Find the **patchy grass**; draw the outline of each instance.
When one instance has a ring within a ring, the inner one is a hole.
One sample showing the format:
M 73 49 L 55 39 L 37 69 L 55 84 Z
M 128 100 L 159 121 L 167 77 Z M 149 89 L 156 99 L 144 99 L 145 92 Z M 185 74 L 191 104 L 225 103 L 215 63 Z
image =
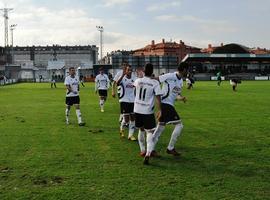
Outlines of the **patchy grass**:
M 139 199 L 269 199 L 270 193 L 270 136 L 269 132 L 270 122 L 270 82 L 243 82 L 238 88 L 238 92 L 233 92 L 228 82 L 223 82 L 219 88 L 215 82 L 197 82 L 192 90 L 184 90 L 183 94 L 188 98 L 188 103 L 177 102 L 176 107 L 179 112 L 184 124 L 184 130 L 176 146 L 182 153 L 181 157 L 175 158 L 165 153 L 167 145 L 173 127 L 168 126 L 160 139 L 156 149 L 162 154 L 161 158 L 151 159 L 151 166 L 143 166 L 142 158 L 138 156 L 139 148 L 137 143 L 119 139 L 118 126 L 119 106 L 117 100 L 110 97 L 105 106 L 105 113 L 99 112 L 98 98 L 94 93 L 93 85 L 88 83 L 81 91 L 81 110 L 86 126 L 81 128 L 77 124 L 74 107 L 71 112 L 71 125 L 65 125 L 64 107 L 65 93 L 63 84 L 58 84 L 58 89 L 51 89 L 49 84 L 19 84 L 0 87 L 0 199 Z

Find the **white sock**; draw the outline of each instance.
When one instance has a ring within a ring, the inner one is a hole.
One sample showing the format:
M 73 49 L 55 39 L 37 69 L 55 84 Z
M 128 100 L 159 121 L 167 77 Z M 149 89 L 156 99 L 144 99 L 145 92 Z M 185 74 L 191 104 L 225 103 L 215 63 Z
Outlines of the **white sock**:
M 181 132 L 183 128 L 183 124 L 181 123 L 179 124 L 177 124 L 174 129 L 172 133 L 171 138 L 169 144 L 167 148 L 169 149 L 167 150 L 171 150 L 174 149 L 174 146 L 177 140 L 178 136 L 180 136 Z
M 66 116 L 66 122 L 69 122 L 69 119 L 70 109 L 66 108 L 65 114 Z
M 121 123 L 123 119 L 123 114 L 120 114 L 119 119 L 119 123 Z
M 138 140 L 140 148 L 141 153 L 142 152 L 145 152 L 146 151 L 145 146 L 145 131 L 143 131 L 139 130 L 138 136 Z
M 147 143 L 147 149 L 146 156 L 151 156 L 151 152 L 152 152 L 154 147 L 153 136 L 153 132 L 150 131 L 146 131 L 147 135 L 146 141 Z
M 129 136 L 127 137 L 129 137 L 133 136 L 135 129 L 135 121 L 130 121 L 129 124 Z
M 76 116 L 77 114 L 78 123 L 82 123 L 82 121 L 80 109 L 76 109 Z
M 104 100 L 100 100 L 100 108 L 103 109 L 104 107 Z
M 155 149 L 155 145 L 156 145 L 158 141 L 160 136 L 164 130 L 165 128 L 165 126 L 158 124 L 158 125 L 155 130 L 153 134 L 154 149 Z
M 124 125 L 125 127 L 126 123 L 123 117 L 123 121 L 122 119 L 120 126 L 120 130 L 123 131 L 124 129 Z

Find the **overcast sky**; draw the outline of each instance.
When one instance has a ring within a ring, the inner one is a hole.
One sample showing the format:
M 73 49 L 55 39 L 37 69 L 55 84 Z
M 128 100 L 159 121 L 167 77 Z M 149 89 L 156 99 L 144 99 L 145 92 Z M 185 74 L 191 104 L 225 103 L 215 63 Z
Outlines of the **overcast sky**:
M 238 43 L 250 47 L 261 47 L 270 48 L 270 28 L 269 24 L 270 14 L 270 0 L 0 0 L 0 5 L 3 9 L 4 6 L 14 8 L 9 17 L 9 24 L 19 24 L 14 32 L 14 45 L 50 45 L 54 44 L 67 45 L 86 45 L 90 44 L 99 46 L 99 33 L 96 29 L 96 25 L 100 25 L 104 26 L 104 48 L 105 52 L 121 49 L 131 50 L 142 47 L 150 43 L 152 39 L 159 43 L 163 37 L 167 41 L 171 40 L 176 41 L 182 40 L 189 45 L 201 47 L 207 47 L 208 42 L 214 45 L 233 43 Z M 0 19 L 0 45 L 3 46 L 4 42 L 4 19 Z

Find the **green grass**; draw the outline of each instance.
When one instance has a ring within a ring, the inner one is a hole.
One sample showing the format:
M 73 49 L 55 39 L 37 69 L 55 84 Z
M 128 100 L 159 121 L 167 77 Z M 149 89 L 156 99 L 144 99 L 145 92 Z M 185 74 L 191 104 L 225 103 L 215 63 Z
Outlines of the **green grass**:
M 177 102 L 176 107 L 179 112 L 184 124 L 184 130 L 176 146 L 182 153 L 181 158 L 175 158 L 165 153 L 168 141 L 173 127 L 169 126 L 160 138 L 157 149 L 163 157 L 152 159 L 150 166 L 143 166 L 142 158 L 138 156 L 139 148 L 137 143 L 119 139 L 118 127 L 119 107 L 117 100 L 110 97 L 105 106 L 105 113 L 100 113 L 98 105 L 98 98 L 93 91 L 93 85 L 88 83 L 81 91 L 81 109 L 83 117 L 87 124 L 87 127 L 78 127 L 75 114 L 74 107 L 71 113 L 71 125 L 65 126 L 64 108 L 65 91 L 62 82 L 57 89 L 51 89 L 49 84 L 19 84 L 0 87 L 0 199 L 139 199 L 241 199 L 245 200 L 258 199 L 270 199 L 270 135 L 269 131 L 270 123 L 270 82 L 261 82 L 243 82 L 238 88 L 238 92 L 233 92 L 228 82 L 222 82 L 221 88 L 217 86 L 215 82 L 197 82 L 193 90 L 189 91 L 184 89 L 183 93 L 188 99 L 188 103 Z

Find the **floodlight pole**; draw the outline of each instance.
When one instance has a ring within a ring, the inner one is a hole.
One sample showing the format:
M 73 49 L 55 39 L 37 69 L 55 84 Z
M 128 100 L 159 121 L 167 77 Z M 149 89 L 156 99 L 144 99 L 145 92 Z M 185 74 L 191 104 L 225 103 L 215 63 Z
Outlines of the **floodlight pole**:
M 14 32 L 16 25 L 17 27 L 17 24 L 14 24 L 10 25 L 11 39 L 11 43 L 12 57 L 12 64 L 14 64 L 14 53 L 13 40 L 14 42 L 13 37 L 13 30 Z
M 8 19 L 9 19 L 8 15 L 9 11 L 13 10 L 13 8 L 3 8 L 1 9 L 0 10 L 1 11 L 3 12 L 4 22 L 5 26 L 4 33 L 5 44 L 4 44 L 6 48 L 8 45 Z
M 103 33 L 104 29 L 103 26 L 96 26 L 97 29 L 100 33 L 100 64 L 104 63 L 102 62 L 103 54 Z

